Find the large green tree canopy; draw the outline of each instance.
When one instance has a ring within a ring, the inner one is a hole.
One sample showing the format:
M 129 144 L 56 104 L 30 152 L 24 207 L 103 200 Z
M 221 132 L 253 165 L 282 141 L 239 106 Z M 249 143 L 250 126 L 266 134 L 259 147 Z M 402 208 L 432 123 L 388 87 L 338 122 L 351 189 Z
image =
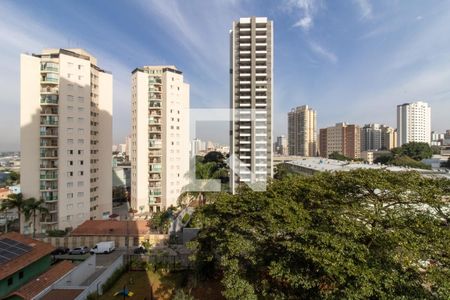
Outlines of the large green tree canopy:
M 290 176 L 269 185 L 267 192 L 254 192 L 244 188 L 238 195 L 222 194 L 216 201 L 199 209 L 194 216 L 194 224 L 202 228 L 196 241 L 192 242 L 197 269 L 204 276 L 220 276 L 224 288 L 223 293 L 227 299 L 425 299 L 448 299 L 450 295 L 450 220 L 449 211 L 450 181 L 443 179 L 436 180 L 423 177 L 416 173 L 395 173 L 377 170 L 357 170 L 351 172 L 323 173 L 310 177 Z

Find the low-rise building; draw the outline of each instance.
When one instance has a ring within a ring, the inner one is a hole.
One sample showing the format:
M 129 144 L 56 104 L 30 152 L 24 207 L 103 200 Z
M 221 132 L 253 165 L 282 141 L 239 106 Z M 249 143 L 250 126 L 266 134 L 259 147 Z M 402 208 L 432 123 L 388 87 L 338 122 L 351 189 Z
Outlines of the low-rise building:
M 51 265 L 51 253 L 55 248 L 50 244 L 35 240 L 15 232 L 11 232 L 0 235 L 0 299 L 19 289 L 29 282 L 49 269 Z

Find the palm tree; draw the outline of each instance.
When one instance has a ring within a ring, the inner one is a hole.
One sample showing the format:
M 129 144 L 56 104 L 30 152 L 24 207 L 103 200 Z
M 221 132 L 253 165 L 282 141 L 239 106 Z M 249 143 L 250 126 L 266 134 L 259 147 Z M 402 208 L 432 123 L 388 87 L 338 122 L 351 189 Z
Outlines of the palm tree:
M 26 200 L 26 203 L 24 208 L 24 212 L 26 220 L 29 220 L 32 215 L 33 219 L 33 238 L 35 237 L 36 227 L 36 219 L 37 213 L 40 213 L 41 215 L 48 214 L 49 211 L 43 199 L 37 200 L 34 198 L 30 198 Z
M 25 206 L 27 200 L 25 200 L 22 193 L 17 193 L 19 194 L 12 194 L 8 195 L 6 200 L 4 200 L 4 203 L 5 209 L 17 209 L 18 213 L 19 229 L 19 233 L 21 233 L 21 216 L 24 211 Z

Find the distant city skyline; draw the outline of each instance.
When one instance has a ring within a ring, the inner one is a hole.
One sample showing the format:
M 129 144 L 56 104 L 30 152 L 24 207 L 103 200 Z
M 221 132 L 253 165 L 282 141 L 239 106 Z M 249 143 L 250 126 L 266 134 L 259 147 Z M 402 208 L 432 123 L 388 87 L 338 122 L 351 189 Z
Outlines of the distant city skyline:
M 113 125 L 114 143 L 120 143 L 131 132 L 130 75 L 136 65 L 172 63 L 184 71 L 185 78 L 191 87 L 192 108 L 227 108 L 229 104 L 229 29 L 231 21 L 247 16 L 265 16 L 274 21 L 275 35 L 274 70 L 274 96 L 273 137 L 288 133 L 286 113 L 293 107 L 309 104 L 318 112 L 318 129 L 340 122 L 356 124 L 378 123 L 396 127 L 396 106 L 405 102 L 426 101 L 433 109 L 431 129 L 437 132 L 443 132 L 450 127 L 448 116 L 450 109 L 450 61 L 445 57 L 450 47 L 450 3 L 442 1 L 416 1 L 402 2 L 361 0 L 342 2 L 303 0 L 266 1 L 266 6 L 257 1 L 118 1 L 110 2 L 106 8 L 102 1 L 79 1 L 75 2 L 4 0 L 0 2 L 0 62 L 2 66 L 0 81 L 2 92 L 0 96 L 0 135 L 2 139 L 0 151 L 19 150 L 19 59 L 21 52 L 37 53 L 44 48 L 84 48 L 98 58 L 99 63 L 114 75 Z M 205 140 L 213 139 L 223 144 L 228 144 L 228 125 L 220 122 L 197 131 L 197 137 Z

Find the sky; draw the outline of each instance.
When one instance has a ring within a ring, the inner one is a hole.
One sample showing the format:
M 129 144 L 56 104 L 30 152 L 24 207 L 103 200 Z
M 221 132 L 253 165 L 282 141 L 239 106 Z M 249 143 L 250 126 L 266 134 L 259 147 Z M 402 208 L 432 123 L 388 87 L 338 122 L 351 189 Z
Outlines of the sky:
M 130 133 L 131 105 L 130 87 L 131 71 L 139 66 L 168 64 L 177 66 L 183 73 L 191 88 L 190 101 L 192 108 L 227 108 L 229 104 L 229 31 L 234 20 L 250 16 L 265 16 L 274 21 L 274 113 L 273 118 L 274 136 L 287 134 L 287 113 L 294 107 L 307 104 L 317 110 L 318 128 L 330 126 L 340 121 L 359 124 L 382 123 L 396 127 L 396 105 L 421 100 L 430 103 L 432 110 L 432 129 L 441 132 L 450 128 L 450 1 L 428 0 L 345 0 L 341 1 L 307 0 L 86 0 L 69 1 L 49 0 L 32 1 L 17 0 L 0 0 L 0 150 L 19 150 L 20 129 L 19 124 L 19 75 L 21 53 L 38 53 L 44 48 L 83 48 L 97 57 L 99 66 L 113 73 L 114 79 L 113 120 L 113 143 L 123 143 L 126 135 Z M 203 130 L 197 130 L 198 137 L 224 143 L 228 143 L 228 128 L 224 122 L 217 126 L 202 126 Z

